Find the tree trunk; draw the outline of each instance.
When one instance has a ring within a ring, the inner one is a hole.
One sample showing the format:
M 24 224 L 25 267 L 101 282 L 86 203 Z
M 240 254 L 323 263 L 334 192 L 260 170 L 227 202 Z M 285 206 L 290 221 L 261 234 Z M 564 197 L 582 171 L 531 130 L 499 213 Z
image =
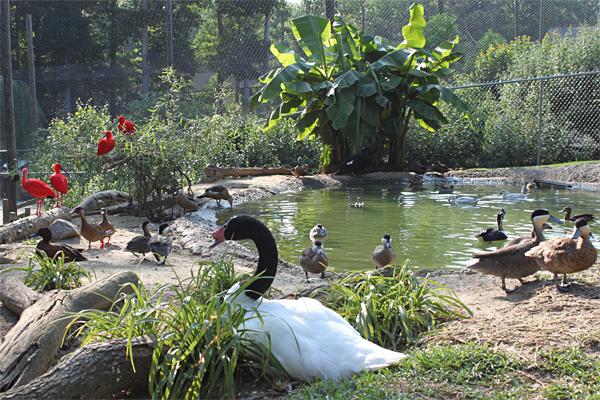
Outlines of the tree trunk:
M 41 295 L 25 285 L 23 281 L 24 273 L 5 273 L 0 276 L 0 301 L 8 310 L 17 315 L 21 315 L 23 311 L 33 305 L 41 296 Z
M 8 332 L 0 346 L 0 392 L 4 392 L 27 383 L 46 372 L 52 363 L 63 341 L 67 326 L 73 320 L 73 313 L 88 309 L 94 309 L 107 310 L 112 304 L 120 292 L 130 292 L 122 286 L 126 284 L 137 284 L 140 278 L 134 273 L 129 271 L 116 274 L 74 290 L 51 291 L 45 294 L 32 306 L 28 308 L 22 313 L 18 323 Z
M 128 193 L 116 190 L 107 190 L 92 194 L 76 206 L 78 207 L 82 207 L 87 215 L 92 211 L 98 210 L 103 207 L 108 207 L 109 205 L 113 205 L 122 203 L 130 201 L 131 197 Z
M 0 400 L 57 399 L 106 399 L 118 394 L 120 399 L 125 392 L 130 393 L 147 394 L 149 376 L 154 344 L 150 341 L 142 339 L 134 340 L 132 344 L 132 357 L 136 370 L 133 371 L 130 359 L 126 357 L 127 341 L 123 339 L 114 341 L 91 344 L 81 348 L 70 354 L 63 357 L 52 369 L 25 385 L 17 387 L 5 393 L 0 394 Z
M 20 219 L 0 227 L 0 242 L 2 244 L 21 240 L 33 234 L 42 228 L 48 228 L 55 219 L 65 219 L 69 220 L 71 218 L 70 209 L 63 207 L 64 208 L 53 209 L 50 211 L 44 213 L 40 216 L 32 216 Z

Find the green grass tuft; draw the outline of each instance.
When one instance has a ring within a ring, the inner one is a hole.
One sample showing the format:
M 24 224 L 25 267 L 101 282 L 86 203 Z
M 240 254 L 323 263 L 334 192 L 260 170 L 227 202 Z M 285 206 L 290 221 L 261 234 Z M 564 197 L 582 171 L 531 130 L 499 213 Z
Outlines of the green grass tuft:
M 363 337 L 386 348 L 400 349 L 418 342 L 423 333 L 430 331 L 442 321 L 470 316 L 471 312 L 450 290 L 427 277 L 420 280 L 406 265 L 395 267 L 390 277 L 375 274 L 363 273 L 350 275 L 337 282 L 332 283 L 327 293 L 327 305 L 338 312 L 356 328 Z
M 67 290 L 76 288 L 82 286 L 82 278 L 91 279 L 92 273 L 81 267 L 75 262 L 64 263 L 64 255 L 62 252 L 55 258 L 50 258 L 44 253 L 36 253 L 30 257 L 29 262 L 27 267 L 18 267 L 10 268 L 10 270 L 21 270 L 27 272 L 24 281 L 26 285 L 39 292 L 48 291 L 56 289 Z

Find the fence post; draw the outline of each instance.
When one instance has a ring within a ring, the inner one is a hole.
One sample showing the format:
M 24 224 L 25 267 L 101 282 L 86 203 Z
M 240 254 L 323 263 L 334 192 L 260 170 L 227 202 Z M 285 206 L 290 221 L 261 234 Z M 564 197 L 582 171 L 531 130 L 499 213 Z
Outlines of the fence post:
M 538 126 L 537 135 L 537 148 L 536 161 L 536 165 L 540 165 L 541 159 L 542 130 L 543 114 L 543 80 L 538 80 L 538 99 L 537 122 Z
M 29 103 L 30 113 L 30 118 L 32 137 L 32 144 L 34 148 L 37 143 L 38 128 L 37 101 L 36 74 L 35 76 L 35 62 L 33 42 L 32 15 L 28 13 L 26 16 L 26 36 L 27 48 L 28 70 L 28 80 L 30 91 L 30 99 Z

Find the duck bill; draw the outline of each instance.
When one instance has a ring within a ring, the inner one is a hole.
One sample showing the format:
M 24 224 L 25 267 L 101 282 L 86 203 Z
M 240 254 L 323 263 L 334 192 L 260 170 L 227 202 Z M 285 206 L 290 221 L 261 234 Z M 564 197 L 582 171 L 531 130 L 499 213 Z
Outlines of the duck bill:
M 65 173 L 65 175 L 69 178 L 71 177 L 70 173 L 61 165 L 60 170 L 61 168 L 61 171 Z
M 550 221 L 557 224 L 562 224 L 560 225 L 564 224 L 564 222 L 556 217 L 555 217 L 551 215 L 550 214 L 549 221 Z
M 573 234 L 572 239 L 578 239 L 580 237 L 581 233 L 580 229 L 578 227 Z
M 212 233 L 212 238 L 213 236 L 214 242 L 209 246 L 209 250 L 219 245 L 220 244 L 225 241 L 224 230 L 225 232 L 225 227 L 222 227 Z

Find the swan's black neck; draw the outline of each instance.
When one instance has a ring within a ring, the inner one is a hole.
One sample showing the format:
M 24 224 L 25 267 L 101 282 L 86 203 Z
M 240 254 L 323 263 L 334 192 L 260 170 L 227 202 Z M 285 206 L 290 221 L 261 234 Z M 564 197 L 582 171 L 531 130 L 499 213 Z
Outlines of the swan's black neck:
M 260 298 L 270 287 L 276 274 L 278 261 L 278 252 L 275 240 L 267 227 L 261 224 L 255 228 L 248 237 L 256 244 L 259 255 L 258 265 L 254 276 L 260 275 L 246 288 L 246 295 L 254 299 Z
M 502 214 L 498 213 L 497 216 L 497 223 L 498 231 L 503 231 L 502 216 Z

